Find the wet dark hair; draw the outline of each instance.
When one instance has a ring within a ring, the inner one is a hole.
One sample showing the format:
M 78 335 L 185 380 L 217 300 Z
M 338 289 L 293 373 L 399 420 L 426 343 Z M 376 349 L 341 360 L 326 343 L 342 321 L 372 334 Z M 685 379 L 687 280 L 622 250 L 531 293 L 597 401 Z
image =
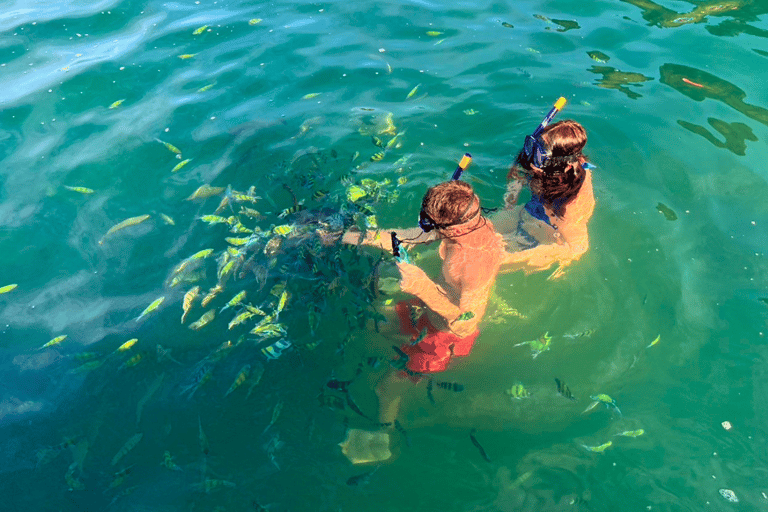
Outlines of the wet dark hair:
M 541 169 L 533 166 L 522 151 L 518 154 L 515 164 L 508 175 L 510 179 L 517 176 L 515 167 L 519 165 L 528 178 L 532 193 L 538 196 L 543 204 L 551 208 L 557 216 L 562 218 L 565 214 L 565 208 L 577 195 L 586 177 L 586 172 L 582 165 L 589 160 L 581 153 L 587 141 L 586 131 L 578 122 L 571 120 L 563 120 L 545 127 L 541 135 L 552 154 Z

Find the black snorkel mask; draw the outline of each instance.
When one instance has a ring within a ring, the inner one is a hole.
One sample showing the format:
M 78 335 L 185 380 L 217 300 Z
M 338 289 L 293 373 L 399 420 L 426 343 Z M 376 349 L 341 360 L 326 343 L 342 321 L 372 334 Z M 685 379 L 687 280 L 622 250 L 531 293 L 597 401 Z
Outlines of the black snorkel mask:
M 541 168 L 545 165 L 548 159 L 551 158 L 551 150 L 547 146 L 541 135 L 544 129 L 552 120 L 555 116 L 565 105 L 567 100 L 561 96 L 556 102 L 553 107 L 533 133 L 533 134 L 526 136 L 522 152 L 527 162 L 536 167 Z
M 467 220 L 461 220 L 468 211 L 472 204 L 471 201 L 466 210 L 459 216 L 460 221 L 447 224 L 438 224 L 422 209 L 419 215 L 419 226 L 426 234 L 436 228 L 441 229 L 465 222 Z M 465 153 L 453 174 L 451 180 L 459 180 L 462 174 L 470 164 L 472 160 L 470 153 Z

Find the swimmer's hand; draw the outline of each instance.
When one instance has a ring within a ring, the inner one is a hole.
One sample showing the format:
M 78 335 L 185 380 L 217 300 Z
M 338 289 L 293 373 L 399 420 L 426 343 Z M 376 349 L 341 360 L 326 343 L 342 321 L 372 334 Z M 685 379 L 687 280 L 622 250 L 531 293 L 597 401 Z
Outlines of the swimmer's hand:
M 402 292 L 408 293 L 417 296 L 418 292 L 425 290 L 430 286 L 434 286 L 431 280 L 422 269 L 410 263 L 399 261 L 397 261 L 397 266 L 400 272 L 401 276 L 400 288 Z
M 411 264 L 411 261 L 408 254 L 406 249 L 401 245 L 398 248 L 399 256 L 395 256 L 395 259 L 397 263 L 402 263 Z

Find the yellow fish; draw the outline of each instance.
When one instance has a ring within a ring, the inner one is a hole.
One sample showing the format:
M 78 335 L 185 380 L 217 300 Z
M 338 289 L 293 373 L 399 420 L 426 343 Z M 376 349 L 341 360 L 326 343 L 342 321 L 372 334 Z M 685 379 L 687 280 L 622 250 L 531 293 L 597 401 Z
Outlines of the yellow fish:
M 277 314 L 279 314 L 285 307 L 289 298 L 289 292 L 284 290 L 282 293 L 278 302 L 277 309 Z
M 290 225 L 279 225 L 281 226 L 276 226 L 273 231 L 276 235 L 286 236 L 292 232 L 294 228 Z
M 193 159 L 189 158 L 191 159 L 186 159 L 178 163 L 171 171 L 173 173 L 177 172 L 191 161 Z
M 241 303 L 245 299 L 247 294 L 246 290 L 243 290 L 236 295 L 222 308 L 220 312 L 222 312 L 227 309 L 235 306 Z
M 584 448 L 592 452 L 595 452 L 600 453 L 604 451 L 611 446 L 612 446 L 612 441 L 608 441 L 608 442 L 602 444 L 598 446 L 592 446 L 582 445 Z
M 251 368 L 250 364 L 246 364 L 241 370 L 238 374 L 235 380 L 230 387 L 224 396 L 227 396 L 244 383 L 248 376 L 250 372 L 250 368 Z
M 358 186 L 354 185 L 347 188 L 347 197 L 350 202 L 355 202 L 367 195 L 367 192 L 362 188 Z
M 133 217 L 124 220 L 110 228 L 107 232 L 98 243 L 102 246 L 106 237 L 114 233 L 127 227 L 137 225 L 144 222 L 150 218 L 149 214 Z
M 258 196 L 253 196 L 245 194 L 237 194 L 237 193 L 232 195 L 233 199 L 234 199 L 239 202 L 246 202 L 255 203 L 260 199 L 262 199 Z
M 200 218 L 203 222 L 205 222 L 211 225 L 215 224 L 224 223 L 228 223 L 228 219 L 224 217 L 217 215 L 205 215 Z
M 637 429 L 639 430 L 625 431 L 622 432 L 614 435 L 619 436 L 634 437 L 632 438 L 638 437 L 644 434 L 644 429 Z
M 213 320 L 215 316 L 215 310 L 210 310 L 202 315 L 198 320 L 193 323 L 189 325 L 189 328 L 193 330 L 198 330 L 205 326 Z
M 196 253 L 182 261 L 174 270 L 173 275 L 175 275 L 181 272 L 195 260 L 204 258 L 208 256 L 213 253 L 213 248 L 202 250 Z
M 382 134 L 394 135 L 393 136 L 397 134 L 397 129 L 393 121 L 393 113 L 388 112 L 384 120 L 384 128 L 377 133 Z M 419 88 L 418 84 L 414 90 L 414 91 Z
M 165 298 L 164 296 L 157 299 L 150 304 L 136 319 L 137 322 L 141 320 L 143 317 L 157 309 L 161 305 Z
M 205 25 L 198 28 L 191 33 L 194 35 L 199 35 L 203 33 L 208 27 L 208 25 Z
M 254 18 L 249 20 L 248 24 L 252 26 L 259 24 L 262 20 L 263 19 L 258 18 Z
M 202 198 L 208 198 L 213 196 L 218 195 L 224 192 L 225 188 L 221 187 L 213 187 L 206 184 L 199 187 L 193 194 L 189 196 L 186 200 L 192 200 Z
M 162 219 L 166 224 L 171 225 L 175 225 L 175 221 L 169 216 L 165 214 L 161 213 L 160 215 Z
M 228 329 L 232 330 L 231 329 L 236 326 L 240 324 L 253 317 L 255 313 L 248 311 L 244 311 L 236 316 L 228 325 Z
M 208 294 L 202 299 L 201 303 L 202 307 L 206 307 L 223 289 L 219 284 L 209 290 Z
M 115 350 L 118 352 L 124 352 L 130 349 L 131 348 L 137 343 L 138 339 L 134 338 L 127 341 L 120 346 Z
M 93 194 L 94 190 L 86 187 L 76 186 L 66 186 L 65 184 L 64 188 L 71 191 L 77 192 L 83 194 Z
M 142 359 L 142 354 L 138 353 L 126 361 L 121 367 L 122 368 L 126 368 L 136 366 Z
M 406 132 L 398 132 L 393 138 L 388 141 L 385 147 L 387 149 L 389 149 L 396 145 L 397 142 L 399 137 Z
M 190 59 L 196 56 L 196 54 L 182 54 L 178 56 L 180 59 L 185 60 Z
M 177 155 L 177 158 L 181 158 L 181 150 L 175 146 L 169 143 L 156 138 L 155 140 L 160 143 L 164 145 L 167 149 Z
M 207 91 L 214 87 L 216 85 L 215 81 L 214 83 L 209 84 L 198 89 L 197 91 L 198 93 L 202 93 Z
M 271 323 L 272 318 L 266 317 L 250 331 L 248 331 L 252 334 L 272 334 L 279 335 L 280 333 L 284 333 L 284 331 L 281 324 Z
M 384 158 L 385 154 L 383 151 L 382 152 L 378 152 L 371 156 L 370 159 L 370 160 L 375 162 L 380 161 Z
M 266 313 L 260 309 L 249 304 L 246 304 L 244 307 L 250 312 L 254 314 L 263 315 L 261 316 L 266 316 Z
M 409 99 L 414 96 L 417 92 L 421 84 L 418 84 L 410 91 L 406 97 L 406 100 Z
M 188 313 L 197 297 L 199 296 L 200 286 L 196 286 L 185 293 L 183 300 L 183 314 L 181 318 L 181 323 L 183 324 Z
M 230 232 L 238 234 L 249 234 L 254 232 L 250 229 L 245 226 L 238 221 L 237 223 L 230 228 Z
M 125 100 L 126 99 L 120 99 L 110 104 L 109 109 L 114 109 L 120 106 Z
M 8 293 L 8 292 L 12 291 L 17 288 L 18 284 L 12 284 L 1 287 L 0 288 L 0 294 Z
M 219 273 L 218 278 L 220 281 L 225 278 L 227 278 L 234 268 L 236 261 L 234 260 L 230 260 L 229 262 L 224 265 L 221 269 Z
M 232 245 L 237 246 L 242 246 L 246 244 L 250 241 L 250 238 L 244 238 L 228 237 L 224 239 L 226 240 L 225 241 Z
M 303 96 L 302 99 L 306 100 L 315 98 L 321 95 L 323 93 L 310 93 Z
M 67 338 L 67 335 L 61 335 L 54 338 L 39 348 L 41 349 L 46 348 L 51 346 L 59 344 Z
M 659 335 L 645 348 L 649 348 L 656 345 L 660 342 L 660 335 Z
M 427 31 L 426 34 L 432 37 L 436 37 L 442 35 L 443 33 L 444 32 L 436 31 Z

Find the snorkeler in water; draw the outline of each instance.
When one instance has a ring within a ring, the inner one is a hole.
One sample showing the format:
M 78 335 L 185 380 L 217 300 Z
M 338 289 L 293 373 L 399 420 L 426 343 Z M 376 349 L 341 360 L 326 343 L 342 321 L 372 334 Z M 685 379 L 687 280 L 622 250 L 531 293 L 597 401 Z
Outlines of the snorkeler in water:
M 566 266 L 577 260 L 588 250 L 589 244 L 587 225 L 592 215 L 595 203 L 592 182 L 592 166 L 582 151 L 587 141 L 586 131 L 581 124 L 571 120 L 564 120 L 544 127 L 528 137 L 508 175 L 508 184 L 505 199 L 505 209 L 492 217 L 497 230 L 503 235 L 509 253 L 504 259 L 502 272 L 524 270 L 528 273 L 545 270 L 557 262 L 560 266 L 551 276 L 555 278 L 562 276 Z M 532 198 L 524 205 L 516 205 L 521 189 L 526 186 L 530 188 Z
M 479 198 L 468 183 L 455 179 L 430 188 L 422 200 L 418 228 L 395 230 L 393 236 L 383 236 L 381 232 L 346 232 L 341 239 L 346 243 L 368 245 L 387 251 L 397 250 L 397 266 L 401 274 L 400 290 L 413 295 L 412 299 L 402 301 L 395 306 L 401 334 L 409 335 L 411 340 L 401 345 L 398 350 L 405 361 L 402 369 L 393 369 L 382 378 L 376 389 L 379 400 L 379 422 L 384 426 L 393 426 L 396 420 L 404 387 L 424 374 L 445 371 L 452 357 L 468 356 L 479 334 L 478 325 L 485 312 L 490 292 L 501 264 L 506 255 L 502 238 L 496 232 L 493 225 L 483 214 Z M 440 276 L 434 280 L 407 259 L 407 249 L 416 244 L 430 243 L 440 241 L 438 253 L 443 262 Z

